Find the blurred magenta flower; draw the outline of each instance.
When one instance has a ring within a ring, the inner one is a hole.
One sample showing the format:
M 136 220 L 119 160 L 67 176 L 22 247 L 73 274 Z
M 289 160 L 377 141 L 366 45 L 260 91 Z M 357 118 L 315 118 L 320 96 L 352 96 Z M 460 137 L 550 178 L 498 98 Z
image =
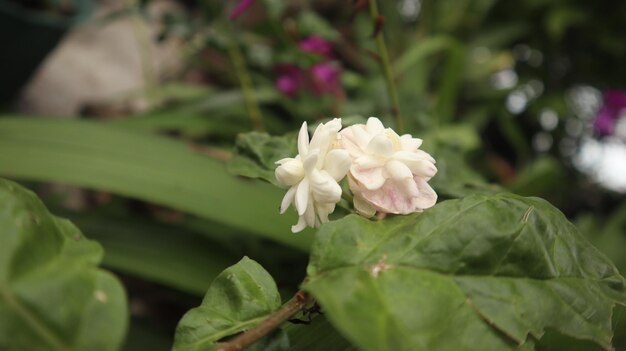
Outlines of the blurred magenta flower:
M 289 97 L 295 97 L 300 91 L 308 91 L 318 96 L 326 94 L 330 94 L 341 95 L 342 89 L 340 78 L 341 76 L 341 69 L 339 64 L 333 59 L 332 50 L 332 44 L 328 41 L 316 35 L 312 35 L 302 40 L 298 43 L 298 47 L 301 51 L 314 54 L 321 56 L 322 61 L 306 67 L 299 67 L 293 64 L 287 64 L 279 65 L 277 69 L 278 75 L 275 85 L 278 90 Z
M 332 44 L 328 41 L 321 37 L 313 35 L 300 41 L 298 46 L 301 50 L 305 52 L 318 54 L 327 59 L 332 59 Z
M 279 75 L 276 81 L 276 88 L 281 92 L 286 95 L 290 97 L 294 97 L 297 93 L 300 88 L 303 84 L 303 73 L 300 68 L 294 65 L 290 64 L 278 66 Z
M 608 90 L 603 93 L 603 105 L 598 112 L 594 121 L 594 130 L 600 135 L 604 136 L 613 134 L 616 125 L 619 118 L 626 113 L 626 91 L 620 90 Z
M 255 1 L 256 0 L 240 0 L 238 4 L 236 6 L 231 13 L 229 17 L 232 21 L 238 17 L 246 11 Z
M 326 93 L 335 93 L 341 90 L 340 79 L 340 70 L 338 66 L 332 62 L 323 62 L 311 66 L 309 70 L 313 83 L 313 90 L 318 96 Z

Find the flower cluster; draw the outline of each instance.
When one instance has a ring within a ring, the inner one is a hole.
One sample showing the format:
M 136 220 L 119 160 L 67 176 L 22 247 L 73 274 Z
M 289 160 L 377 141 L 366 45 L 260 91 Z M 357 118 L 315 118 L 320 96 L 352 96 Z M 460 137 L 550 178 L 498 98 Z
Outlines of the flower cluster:
M 407 134 L 400 136 L 390 128 L 385 128 L 378 118 L 370 117 L 365 125 L 361 124 L 354 125 L 341 130 L 341 119 L 334 119 L 326 124 L 322 123 L 316 129 L 310 142 L 306 122 L 302 125 L 298 138 L 298 156 L 279 160 L 275 173 L 278 183 L 289 188 L 283 199 L 280 210 L 283 214 L 291 204 L 299 215 L 299 222 L 291 228 L 293 232 L 299 232 L 307 226 L 316 227 L 328 220 L 328 215 L 334 211 L 336 203 L 340 200 L 342 192 L 339 182 L 347 175 L 350 188 L 353 195 L 355 209 L 364 216 L 373 216 L 377 211 L 382 213 L 405 214 L 422 211 L 436 204 L 437 195 L 427 182 L 436 174 L 435 160 L 427 153 L 419 149 L 422 141 Z
M 293 64 L 285 64 L 279 65 L 277 69 L 279 74 L 276 83 L 277 89 L 289 97 L 293 97 L 302 91 L 308 91 L 318 96 L 326 94 L 339 94 L 342 90 L 340 80 L 341 70 L 332 53 L 332 46 L 330 42 L 318 36 L 314 35 L 300 41 L 298 46 L 301 51 L 319 56 L 321 61 L 303 68 Z

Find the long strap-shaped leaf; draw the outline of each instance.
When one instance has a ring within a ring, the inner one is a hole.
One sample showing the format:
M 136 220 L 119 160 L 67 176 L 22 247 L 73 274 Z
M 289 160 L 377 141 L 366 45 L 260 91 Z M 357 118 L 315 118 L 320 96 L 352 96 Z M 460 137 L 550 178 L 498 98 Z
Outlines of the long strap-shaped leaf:
M 39 181 L 54 181 L 103 190 L 168 206 L 235 227 L 254 234 L 266 237 L 293 247 L 308 250 L 310 238 L 304 235 L 295 236 L 288 231 L 295 218 L 277 214 L 282 192 L 271 185 L 254 181 L 234 178 L 227 173 L 223 164 L 195 151 L 187 144 L 162 137 L 85 121 L 0 117 L 0 176 Z

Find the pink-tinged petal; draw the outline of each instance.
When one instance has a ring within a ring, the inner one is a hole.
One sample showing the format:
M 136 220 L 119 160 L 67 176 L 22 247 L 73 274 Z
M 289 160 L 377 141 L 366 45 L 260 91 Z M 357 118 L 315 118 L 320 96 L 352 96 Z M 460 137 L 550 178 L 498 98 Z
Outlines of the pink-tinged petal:
M 366 127 L 367 131 L 370 135 L 375 135 L 383 132 L 385 128 L 384 127 L 382 123 L 378 118 L 374 117 L 369 117 L 366 123 Z
M 298 151 L 299 155 L 303 156 L 307 154 L 308 153 L 309 141 L 309 137 L 307 127 L 307 123 L 305 122 L 304 121 L 300 129 L 298 137 Z
M 415 212 L 415 207 L 413 203 L 413 197 L 405 193 L 399 188 L 395 182 L 386 182 L 382 188 L 376 191 L 366 191 L 362 193 L 364 200 L 370 203 L 376 209 L 381 212 L 399 214 L 406 214 Z
M 293 187 L 289 188 L 289 189 L 283 198 L 281 203 L 280 210 L 280 214 L 284 214 L 293 201 L 294 200 L 297 187 Z
M 311 174 L 309 180 L 311 192 L 315 201 L 323 203 L 336 203 L 341 199 L 342 190 L 338 183 L 325 171 L 314 170 Z
M 301 231 L 306 228 L 306 222 L 304 217 L 303 216 L 299 216 L 299 218 L 297 224 L 291 227 L 292 234 L 293 233 L 297 233 Z
M 334 149 L 329 152 L 326 156 L 323 169 L 336 181 L 340 181 L 344 177 L 348 171 L 352 163 L 349 153 L 345 150 L 341 149 Z
M 438 197 L 436 193 L 432 188 L 425 180 L 415 176 L 414 180 L 418 187 L 419 191 L 419 196 L 415 198 L 415 204 L 418 208 L 422 209 L 426 209 L 431 207 L 435 205 Z
M 408 197 L 414 198 L 420 196 L 420 192 L 418 187 L 416 183 L 413 178 L 407 178 L 397 181 L 396 184 L 397 188 L 404 194 Z
M 356 158 L 360 156 L 363 152 L 357 143 L 356 138 L 353 133 L 353 126 L 343 129 L 340 133 L 341 136 L 340 141 L 341 145 L 344 149 L 348 151 L 351 157 Z
M 245 12 L 250 6 L 252 6 L 255 0 L 241 0 L 233 10 L 229 16 L 230 20 L 234 20 L 235 19 Z
M 381 158 L 368 155 L 364 155 L 355 159 L 354 164 L 358 166 L 359 169 L 366 169 L 382 167 L 385 165 L 385 160 Z
M 406 179 L 412 179 L 413 175 L 410 169 L 406 165 L 399 161 L 395 160 L 391 160 L 386 163 L 385 167 L 390 176 L 390 178 L 396 181 L 400 181 Z
M 361 169 L 353 165 L 350 170 L 350 173 L 356 181 L 363 185 L 366 189 L 371 190 L 376 190 L 382 187 L 386 180 L 383 173 L 384 169 L 382 167 L 367 169 Z
M 423 143 L 422 139 L 417 138 L 413 138 L 410 134 L 405 134 L 400 137 L 401 145 L 402 146 L 402 150 L 409 151 L 414 151 L 418 149 L 422 144 Z
M 393 144 L 389 139 L 384 133 L 380 133 L 373 138 L 371 140 L 367 145 L 365 150 L 368 154 L 377 155 L 388 157 L 392 155 L 393 151 Z
M 299 184 L 296 191 L 295 196 L 295 200 L 294 204 L 297 211 L 298 215 L 302 216 L 305 212 L 309 202 L 310 193 L 309 182 L 307 178 L 304 178 Z

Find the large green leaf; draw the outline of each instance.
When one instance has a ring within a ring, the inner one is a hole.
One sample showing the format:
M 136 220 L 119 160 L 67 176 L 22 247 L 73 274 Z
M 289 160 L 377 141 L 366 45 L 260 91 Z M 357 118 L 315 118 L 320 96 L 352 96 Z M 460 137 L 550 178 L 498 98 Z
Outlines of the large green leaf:
M 505 194 L 489 195 L 477 195 L 458 200 L 445 201 L 422 214 L 396 217 L 376 222 L 353 215 L 321 227 L 314 244 L 305 289 L 311 292 L 323 307 L 330 321 L 354 343 L 364 350 L 513 350 L 521 346 L 530 349 L 549 327 L 569 337 L 592 340 L 606 349 L 611 349 L 611 320 L 614 303 L 624 302 L 625 282 L 611 262 L 584 239 L 559 211 L 544 200 Z
M 304 250 L 309 248 L 310 236 L 290 234 L 290 227 L 296 221 L 293 213 L 286 216 L 279 215 L 278 208 L 284 191 L 268 184 L 235 178 L 228 174 L 223 164 L 196 151 L 189 145 L 162 137 L 100 124 L 81 121 L 63 121 L 44 119 L 30 119 L 0 118 L 0 174 L 5 176 L 40 181 L 56 181 L 104 190 L 169 206 L 298 248 Z
M 241 261 L 223 271 L 211 284 L 200 306 L 188 311 L 183 317 L 177 327 L 174 346 L 174 351 L 201 351 L 210 350 L 219 340 L 255 326 L 280 307 L 281 303 L 281 298 L 273 278 L 259 264 L 245 256 Z M 284 337 L 280 335 L 272 340 L 265 339 L 258 342 L 266 345 L 274 342 L 285 343 Z
M 117 216 L 105 215 L 99 213 L 88 215 L 73 213 L 63 213 L 93 239 L 98 241 L 105 249 L 103 264 L 118 271 L 134 275 L 197 295 L 202 296 L 211 282 L 220 272 L 238 259 L 241 255 L 236 256 L 223 246 L 196 233 L 173 225 Z
M 121 285 L 115 277 L 97 267 L 102 255 L 102 250 L 98 244 L 83 237 L 79 230 L 68 221 L 52 216 L 38 198 L 31 192 L 10 181 L 0 179 L 0 349 L 16 351 L 47 350 L 57 351 L 82 350 L 104 351 L 119 349 L 125 334 L 127 325 L 127 307 L 125 294 Z

